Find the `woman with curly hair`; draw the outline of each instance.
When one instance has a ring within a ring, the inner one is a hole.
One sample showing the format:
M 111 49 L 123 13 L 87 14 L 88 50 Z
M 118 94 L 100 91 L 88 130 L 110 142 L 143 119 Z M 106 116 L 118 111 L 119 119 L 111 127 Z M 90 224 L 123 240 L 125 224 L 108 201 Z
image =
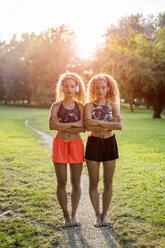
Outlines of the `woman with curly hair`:
M 106 74 L 97 74 L 90 80 L 88 85 L 87 92 L 87 100 L 88 102 L 85 106 L 85 125 L 87 130 L 92 132 L 88 138 L 87 142 L 85 155 L 89 176 L 89 191 L 90 197 L 94 210 L 95 210 L 96 220 L 94 225 L 98 227 L 101 226 L 106 226 L 110 224 L 110 223 L 107 217 L 107 213 L 110 203 L 112 195 L 112 185 L 113 175 L 115 170 L 116 160 L 118 157 L 118 150 L 115 135 L 111 130 L 122 130 L 122 125 L 121 118 L 119 113 L 120 99 L 118 87 L 116 81 L 110 76 Z M 102 213 L 100 213 L 99 204 L 98 181 L 99 183 L 99 170 L 100 162 L 104 163 L 103 164 L 103 179 L 104 187 L 102 201 Z
M 76 217 L 76 212 L 78 205 L 80 197 L 81 192 L 80 185 L 80 179 L 82 171 L 82 166 L 84 159 L 84 148 L 80 133 L 85 131 L 83 123 L 83 112 L 84 108 L 83 106 L 85 99 L 85 88 L 84 83 L 81 78 L 77 74 L 73 73 L 65 73 L 61 75 L 61 76 L 57 84 L 56 91 L 56 97 L 57 101 L 52 104 L 50 111 L 49 124 L 50 130 L 56 130 L 57 132 L 55 137 L 53 141 L 52 160 L 54 164 L 57 180 L 57 196 L 58 200 L 63 212 L 64 220 L 65 224 L 67 227 L 80 225 Z M 70 175 L 72 188 L 71 197 L 71 216 L 69 213 L 67 205 L 67 194 L 66 190 L 67 174 L 67 164 L 71 165 L 70 166 Z

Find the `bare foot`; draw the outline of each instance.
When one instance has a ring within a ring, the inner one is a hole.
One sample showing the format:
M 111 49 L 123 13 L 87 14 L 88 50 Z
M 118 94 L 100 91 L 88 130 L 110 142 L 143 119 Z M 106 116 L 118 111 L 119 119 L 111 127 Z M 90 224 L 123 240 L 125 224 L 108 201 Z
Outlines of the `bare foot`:
M 96 219 L 94 225 L 96 227 L 101 227 L 102 226 L 102 222 L 101 217 L 96 216 Z
M 69 227 L 74 226 L 72 224 L 69 216 L 64 216 L 64 223 L 66 227 Z
M 109 221 L 107 216 L 102 216 L 102 224 L 103 226 L 107 226 L 110 225 L 110 221 Z
M 78 221 L 76 216 L 72 217 L 71 216 L 71 220 L 72 226 L 81 226 L 81 223 Z

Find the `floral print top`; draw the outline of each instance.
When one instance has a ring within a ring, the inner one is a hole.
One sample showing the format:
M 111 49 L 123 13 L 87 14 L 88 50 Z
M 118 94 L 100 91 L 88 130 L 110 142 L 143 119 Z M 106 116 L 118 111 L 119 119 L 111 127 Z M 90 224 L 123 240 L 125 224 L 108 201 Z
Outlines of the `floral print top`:
M 109 102 L 107 100 L 105 105 L 100 105 L 95 102 L 94 101 L 92 112 L 92 119 L 100 120 L 105 121 L 110 121 L 114 118 L 113 117 L 112 109 Z
M 59 119 L 61 123 L 75 122 L 80 120 L 80 112 L 79 107 L 77 102 L 75 102 L 75 108 L 71 110 L 65 109 L 62 102 L 61 101 L 59 108 L 57 115 L 57 116 Z

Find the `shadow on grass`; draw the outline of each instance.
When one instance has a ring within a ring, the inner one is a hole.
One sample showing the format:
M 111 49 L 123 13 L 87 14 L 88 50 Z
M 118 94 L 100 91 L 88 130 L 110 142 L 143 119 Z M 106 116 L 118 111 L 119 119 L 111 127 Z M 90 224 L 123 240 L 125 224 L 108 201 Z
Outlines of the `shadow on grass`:
M 129 248 L 133 247 L 129 244 L 129 242 L 124 239 L 125 238 L 121 236 L 117 233 L 116 232 L 113 228 L 112 226 L 108 226 L 106 227 L 102 227 L 101 229 L 102 233 L 104 236 L 105 242 L 106 240 L 107 247 L 111 247 L 114 248 L 119 246 L 116 246 L 116 242 L 112 242 L 112 238 L 113 239 L 117 241 L 120 246 L 121 247 L 125 248 Z M 112 247 L 110 244 L 112 243 Z

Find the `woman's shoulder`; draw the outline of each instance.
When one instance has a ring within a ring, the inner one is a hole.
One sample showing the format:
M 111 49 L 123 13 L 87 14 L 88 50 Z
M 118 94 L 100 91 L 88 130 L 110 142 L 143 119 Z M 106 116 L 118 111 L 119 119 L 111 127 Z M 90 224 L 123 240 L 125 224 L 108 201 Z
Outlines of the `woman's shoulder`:
M 89 102 L 85 104 L 85 107 L 92 107 L 94 103 L 94 101 L 90 102 Z
M 76 102 L 75 102 L 77 105 L 80 111 L 83 111 L 84 109 L 84 105 L 82 103 Z
M 121 121 L 122 120 L 120 114 L 120 110 L 118 106 L 115 102 L 110 102 L 112 110 L 114 116 L 118 117 L 118 121 Z
M 51 109 L 55 109 L 59 107 L 61 105 L 61 101 L 57 101 L 59 102 L 53 102 L 51 106 Z
M 116 103 L 111 101 L 107 101 L 108 105 L 113 109 L 118 108 Z
M 76 101 L 75 102 L 79 107 L 83 108 L 85 106 L 81 103 Z

